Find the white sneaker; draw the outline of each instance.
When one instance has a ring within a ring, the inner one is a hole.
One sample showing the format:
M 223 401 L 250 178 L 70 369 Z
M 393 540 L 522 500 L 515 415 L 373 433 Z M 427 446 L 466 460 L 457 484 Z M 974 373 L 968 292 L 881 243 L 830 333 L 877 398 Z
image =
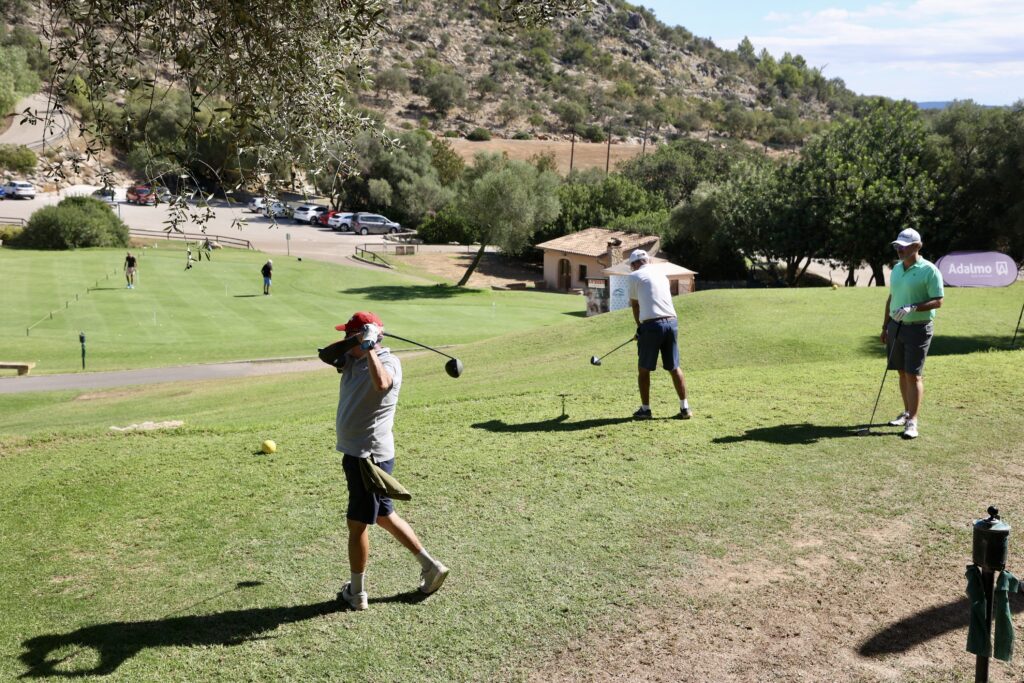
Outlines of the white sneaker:
M 420 592 L 428 595 L 440 589 L 450 571 L 446 566 L 436 561 L 432 568 L 421 571 L 421 579 L 419 589 Z
M 918 437 L 918 433 L 917 424 L 916 420 L 907 420 L 902 437 L 905 439 L 913 439 Z
M 889 426 L 897 427 L 906 425 L 909 414 L 905 411 L 900 414 L 900 415 L 893 419 L 888 422 Z
M 338 594 L 338 599 L 345 601 L 353 610 L 360 611 L 368 609 L 368 595 L 366 591 L 362 591 L 358 593 L 354 594 L 350 592 L 351 586 L 351 582 L 346 582 L 341 590 Z

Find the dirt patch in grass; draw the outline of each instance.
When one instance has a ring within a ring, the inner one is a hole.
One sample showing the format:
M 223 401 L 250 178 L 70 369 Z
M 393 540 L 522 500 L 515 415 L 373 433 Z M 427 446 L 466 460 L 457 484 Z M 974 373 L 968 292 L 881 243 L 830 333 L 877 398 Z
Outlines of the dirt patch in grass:
M 543 279 L 543 271 L 514 262 L 498 254 L 486 253 L 471 278 L 467 286 L 479 288 L 494 286 L 507 286 L 514 283 L 527 283 L 532 289 L 535 281 Z M 422 252 L 414 256 L 392 257 L 417 269 L 443 279 L 453 285 L 459 281 L 472 261 L 474 254 L 468 253 L 448 253 Z
M 574 643 L 529 677 L 530 681 L 640 681 L 742 683 L 806 681 L 855 682 L 913 681 L 971 681 L 975 657 L 965 652 L 967 616 L 962 565 L 955 562 L 938 565 L 919 558 L 902 563 L 886 556 L 914 544 L 909 524 L 896 524 L 878 538 L 855 532 L 810 548 L 794 542 L 783 554 L 788 561 L 758 556 L 741 561 L 704 560 L 660 581 L 660 605 L 644 607 L 610 629 Z M 993 663 L 995 680 L 1022 680 L 1022 665 Z M 1024 594 L 1010 600 L 1019 622 L 1024 606 Z M 849 558 L 872 557 L 874 561 L 858 562 Z

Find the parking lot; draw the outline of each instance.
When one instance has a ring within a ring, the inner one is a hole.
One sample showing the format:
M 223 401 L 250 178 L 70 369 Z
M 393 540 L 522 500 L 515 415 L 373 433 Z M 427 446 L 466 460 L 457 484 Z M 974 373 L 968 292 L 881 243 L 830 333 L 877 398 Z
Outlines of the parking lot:
M 270 219 L 222 201 L 214 201 L 211 206 L 215 215 L 206 226 L 206 234 L 233 237 L 249 240 L 255 248 L 273 254 L 283 254 L 351 265 L 363 265 L 352 257 L 357 246 L 368 244 L 381 244 L 385 242 L 382 235 L 360 235 L 336 232 L 329 228 L 296 223 L 290 219 L 279 219 L 276 223 Z M 167 205 L 141 206 L 130 204 L 119 198 L 113 208 L 130 228 L 150 230 L 167 230 L 170 215 Z M 33 200 L 5 200 L 0 203 L 0 224 L 6 218 L 27 220 L 36 209 L 56 203 L 65 197 L 91 193 L 95 188 L 80 185 L 57 193 L 41 193 Z M 180 226 L 186 232 L 200 232 L 200 226 L 196 223 Z M 193 213 L 202 214 L 193 202 L 190 206 Z

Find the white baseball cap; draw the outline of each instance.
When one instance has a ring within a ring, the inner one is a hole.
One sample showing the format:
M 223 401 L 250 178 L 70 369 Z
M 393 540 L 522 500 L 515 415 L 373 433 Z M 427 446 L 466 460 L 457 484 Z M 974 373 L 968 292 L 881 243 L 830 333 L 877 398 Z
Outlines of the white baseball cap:
M 631 264 L 641 260 L 648 260 L 648 255 L 646 251 L 642 249 L 636 249 L 630 253 L 628 259 L 628 263 Z
M 920 234 L 915 230 L 911 228 L 907 228 L 900 232 L 896 240 L 892 242 L 893 245 L 908 246 L 912 244 L 921 243 L 922 241 Z

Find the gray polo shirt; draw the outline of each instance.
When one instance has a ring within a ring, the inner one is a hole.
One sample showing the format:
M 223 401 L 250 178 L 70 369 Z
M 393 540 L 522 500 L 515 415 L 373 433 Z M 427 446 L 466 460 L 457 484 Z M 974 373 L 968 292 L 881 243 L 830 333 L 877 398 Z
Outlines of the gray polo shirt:
M 395 457 L 392 428 L 402 379 L 402 371 L 399 359 L 386 348 L 377 350 L 377 355 L 382 365 L 393 377 L 393 386 L 383 394 L 374 386 L 370 372 L 367 357 L 355 360 L 348 356 L 341 374 L 339 402 L 336 417 L 337 451 L 361 458 L 372 458 L 375 463 L 385 462 Z

